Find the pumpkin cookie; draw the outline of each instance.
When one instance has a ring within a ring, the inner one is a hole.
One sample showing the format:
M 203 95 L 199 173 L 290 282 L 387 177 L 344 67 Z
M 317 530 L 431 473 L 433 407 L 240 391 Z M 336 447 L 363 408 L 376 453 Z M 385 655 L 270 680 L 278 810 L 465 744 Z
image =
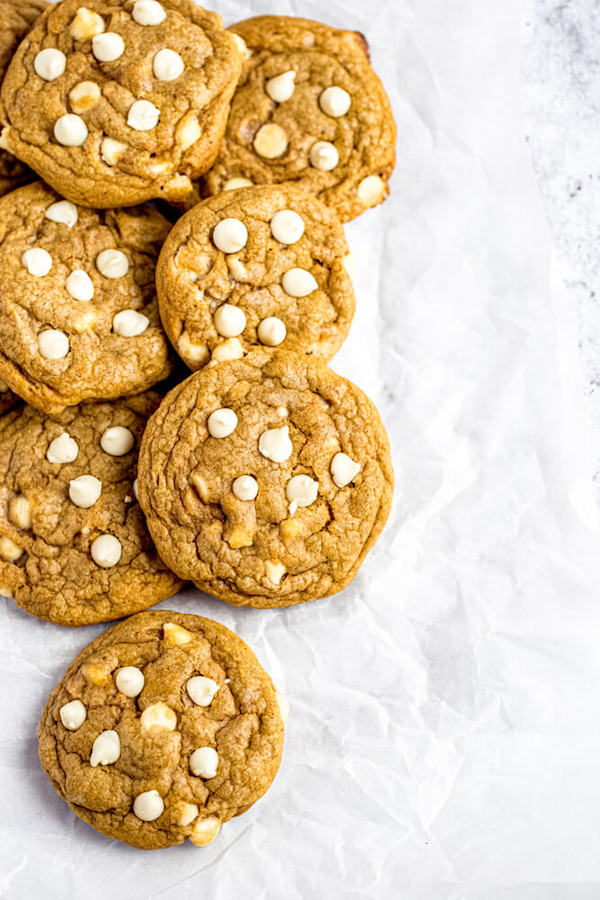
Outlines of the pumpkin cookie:
M 57 792 L 79 817 L 106 836 L 142 849 L 163 848 L 189 840 L 198 847 L 212 842 L 226 821 L 245 812 L 268 790 L 277 772 L 282 756 L 284 728 L 274 685 L 250 649 L 237 635 L 218 623 L 198 616 L 159 611 L 139 614 L 106 631 L 79 654 L 48 699 L 39 727 L 40 764 Z
M 98 208 L 128 206 L 159 196 L 170 201 L 184 201 L 192 189 L 191 178 L 205 172 L 214 160 L 225 127 L 230 100 L 240 73 L 241 54 L 217 13 L 205 11 L 190 0 L 88 0 L 64 0 L 47 11 L 16 52 L 1 88 L 3 146 L 33 168 L 44 180 L 74 202 Z
M 55 412 L 86 399 L 106 399 L 143 391 L 168 375 L 172 368 L 167 340 L 160 323 L 155 292 L 155 265 L 160 247 L 171 225 L 150 206 L 125 210 L 93 211 L 64 200 L 38 181 L 0 199 L 0 377 L 18 394 L 41 411 Z
M 283 607 L 337 593 L 351 581 L 382 530 L 390 510 L 393 478 L 388 439 L 376 408 L 357 387 L 314 359 L 285 351 L 256 350 L 243 359 L 209 365 L 169 393 L 144 432 L 139 463 L 139 498 L 160 556 L 180 577 L 191 580 L 201 589 L 232 604 L 260 607 Z
M 34 616 L 60 624 L 76 626 L 111 620 L 146 608 L 171 596 L 179 589 L 178 579 L 162 564 L 153 547 L 136 496 L 137 451 L 146 420 L 162 399 L 154 392 L 110 403 L 86 403 L 52 418 L 24 405 L 0 416 L 0 469 L 3 473 L 0 497 L 0 592 L 14 596 L 15 603 Z
M 210 194 L 244 185 L 293 181 L 335 210 L 342 221 L 349 221 L 385 199 L 395 160 L 395 125 L 389 101 L 381 83 L 371 67 L 365 37 L 355 32 L 338 30 L 313 21 L 286 16 L 260 16 L 235 24 L 231 31 L 243 40 L 246 56 L 239 85 L 233 99 L 226 132 L 219 156 L 204 185 Z
M 227 192 L 198 204 L 175 225 L 164 246 L 156 269 L 160 316 L 168 336 L 189 367 L 196 370 L 210 360 L 239 358 L 255 345 L 295 350 L 329 359 L 339 348 L 350 329 L 355 303 L 352 283 L 346 267 L 350 255 L 343 228 L 335 214 L 315 198 L 292 185 L 272 185 Z

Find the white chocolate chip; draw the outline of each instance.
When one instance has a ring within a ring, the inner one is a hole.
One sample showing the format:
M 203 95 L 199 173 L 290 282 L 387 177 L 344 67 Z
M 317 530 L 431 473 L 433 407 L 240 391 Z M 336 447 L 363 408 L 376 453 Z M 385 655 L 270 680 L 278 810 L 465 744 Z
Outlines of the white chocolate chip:
M 25 530 L 29 530 L 32 526 L 31 506 L 27 498 L 22 495 L 14 496 L 9 502 L 8 507 L 8 517 L 11 522 L 18 527 Z
M 48 219 L 57 223 L 66 225 L 69 229 L 78 222 L 78 211 L 76 206 L 71 202 L 67 200 L 62 200 L 54 203 L 47 208 L 45 215 Z
M 38 344 L 41 355 L 46 359 L 53 360 L 64 358 L 69 352 L 69 341 L 67 335 L 62 331 L 55 329 L 48 329 L 38 334 Z
M 233 256 L 228 256 L 226 259 L 230 276 L 237 281 L 243 281 L 247 279 L 248 273 L 246 266 L 237 258 Z
M 339 164 L 339 153 L 335 145 L 327 141 L 318 141 L 310 148 L 309 157 L 311 165 L 316 168 L 323 171 L 331 171 Z
M 61 76 L 65 72 L 66 64 L 66 55 L 61 51 L 54 48 L 47 48 L 37 53 L 34 60 L 34 68 L 37 75 L 44 80 L 50 82 Z
M 122 546 L 119 540 L 112 535 L 108 534 L 101 535 L 92 542 L 90 550 L 92 558 L 96 564 L 103 568 L 111 568 L 118 564 L 121 558 L 122 552 Z
M 287 425 L 282 427 L 269 429 L 262 433 L 259 439 L 259 452 L 266 458 L 274 462 L 281 463 L 287 461 L 291 455 L 293 450 L 293 446 L 289 436 L 289 428 Z
M 62 145 L 69 147 L 78 147 L 84 144 L 88 136 L 88 130 L 86 124 L 80 116 L 72 113 L 67 113 L 59 118 L 56 122 L 53 130 L 55 139 Z
M 337 452 L 333 458 L 330 465 L 330 469 L 332 476 L 334 482 L 338 488 L 343 488 L 352 482 L 361 470 L 361 464 L 353 460 L 346 454 L 342 452 Z
M 160 115 L 160 111 L 154 104 L 147 100 L 136 100 L 129 109 L 127 123 L 129 127 L 139 131 L 148 131 L 154 129 L 159 121 Z
M 218 755 L 217 751 L 210 747 L 203 747 L 195 750 L 190 757 L 190 769 L 194 775 L 205 779 L 209 779 L 215 777 L 217 773 L 218 763 Z
M 135 498 L 135 499 L 139 501 L 138 492 L 138 478 L 136 477 L 133 482 L 133 491 Z
M 286 726 L 289 716 L 290 709 L 288 700 L 283 694 L 276 690 L 276 697 L 280 711 L 281 717 L 284 724 Z
M 244 330 L 246 326 L 246 316 L 241 308 L 225 303 L 214 312 L 214 323 L 218 332 L 225 337 L 234 337 L 240 335 Z
M 257 334 L 260 341 L 264 345 L 272 347 L 279 346 L 285 339 L 287 335 L 287 329 L 283 321 L 276 317 L 267 317 L 259 323 Z
M 163 625 L 163 634 L 164 640 L 167 646 L 172 647 L 188 644 L 192 641 L 193 635 L 186 629 L 174 623 L 168 622 Z
M 212 359 L 216 361 L 227 361 L 242 358 L 244 355 L 244 350 L 238 338 L 231 338 L 215 347 L 212 353 Z
M 354 279 L 356 275 L 356 260 L 355 256 L 351 251 L 343 257 L 342 262 L 347 273 L 350 278 Z
M 194 676 L 187 680 L 186 686 L 187 692 L 194 704 L 203 707 L 208 707 L 219 689 L 217 682 L 210 678 L 203 676 Z
M 112 32 L 106 32 L 94 37 L 92 41 L 92 52 L 95 58 L 101 62 L 114 62 L 124 54 L 125 46 L 123 39 L 119 34 Z
M 177 726 L 177 717 L 176 712 L 164 702 L 160 701 L 147 707 L 142 713 L 140 719 L 140 725 L 143 730 L 148 730 L 154 728 L 160 728 L 169 731 L 174 731 Z
M 76 269 L 67 277 L 65 285 L 68 293 L 76 300 L 83 302 L 88 302 L 94 297 L 94 286 L 92 280 L 86 272 L 80 269 Z
M 3 535 L 0 539 L 0 557 L 3 561 L 14 563 L 22 556 L 24 551 L 11 539 Z
M 250 475 L 243 475 L 236 478 L 233 483 L 232 488 L 234 495 L 239 499 L 243 501 L 251 501 L 257 498 L 258 492 L 258 484 L 256 479 Z
M 77 506 L 85 509 L 90 508 L 96 503 L 100 496 L 102 489 L 102 484 L 100 480 L 91 475 L 83 475 L 74 479 L 69 482 L 69 496 L 72 502 Z
M 209 434 L 213 437 L 221 439 L 230 436 L 235 430 L 238 423 L 238 418 L 236 414 L 232 409 L 226 408 L 221 408 L 216 410 L 209 416 L 207 424 Z
M 133 337 L 138 336 L 145 332 L 148 327 L 150 322 L 147 316 L 132 309 L 127 309 L 116 314 L 113 319 L 113 330 L 116 335 L 123 337 Z
M 196 846 L 205 846 L 212 842 L 218 835 L 221 829 L 221 823 L 219 819 L 214 816 L 204 818 L 200 818 L 196 822 L 188 839 Z
M 126 144 L 109 137 L 103 139 L 101 147 L 101 156 L 103 161 L 109 166 L 115 166 L 122 155 L 129 148 Z
M 160 24 L 166 19 L 166 13 L 163 7 L 155 0 L 136 0 L 132 12 L 132 16 L 135 22 L 144 26 L 155 26 Z
M 278 560 L 271 561 L 270 559 L 265 562 L 265 568 L 266 576 L 271 583 L 276 586 L 279 586 L 283 577 L 287 571 L 286 567 Z
M 91 110 L 97 103 L 100 98 L 101 94 L 99 85 L 91 81 L 84 81 L 75 85 L 71 90 L 69 94 L 69 105 L 74 113 L 82 113 Z
M 208 361 L 210 355 L 210 351 L 207 345 L 193 342 L 187 334 L 183 333 L 180 337 L 177 343 L 177 350 L 179 354 L 191 368 L 198 366 Z
M 282 127 L 274 123 L 268 123 L 261 126 L 256 133 L 253 143 L 254 148 L 257 153 L 264 158 L 273 159 L 282 156 L 286 150 L 288 145 L 288 141 L 286 133 Z
M 103 432 L 100 442 L 102 449 L 111 456 L 118 457 L 122 456 L 128 453 L 134 445 L 134 437 L 132 432 L 127 428 L 123 426 L 113 426 L 108 428 Z
M 97 313 L 93 310 L 88 310 L 77 317 L 73 322 L 73 328 L 78 334 L 88 330 L 91 330 L 94 326 L 97 320 Z
M 286 486 L 286 496 L 289 501 L 301 507 L 308 507 L 317 499 L 319 487 L 319 482 L 307 475 L 296 475 L 289 480 Z
M 145 678 L 143 673 L 139 668 L 132 666 L 127 666 L 119 669 L 116 674 L 115 679 L 117 689 L 126 696 L 132 698 L 137 696 L 142 692 L 145 682 Z
M 218 249 L 225 253 L 235 253 L 245 247 L 248 239 L 248 232 L 246 226 L 239 219 L 233 218 L 226 218 L 219 222 L 214 228 L 212 238 L 215 245 Z
M 296 74 L 294 70 L 290 70 L 271 78 L 266 83 L 265 88 L 266 92 L 271 99 L 278 103 L 284 102 L 290 99 L 294 93 L 295 85 L 295 80 Z
M 319 105 L 321 109 L 326 115 L 336 118 L 346 115 L 351 105 L 351 95 L 345 90 L 337 86 L 332 86 L 323 90 L 319 97 Z
M 48 274 L 52 267 L 52 257 L 47 251 L 41 248 L 32 248 L 23 252 L 21 259 L 23 264 L 31 275 L 38 277 L 44 277 Z
M 285 209 L 276 213 L 271 220 L 270 225 L 272 234 L 275 239 L 284 244 L 289 245 L 296 243 L 303 236 L 305 229 L 305 223 L 299 214 L 292 210 Z
M 156 790 L 151 790 L 140 793 L 135 799 L 133 805 L 133 811 L 137 818 L 144 822 L 150 822 L 154 821 L 160 817 L 164 810 L 164 802 L 162 798 Z M 142 3 L 142 0 L 137 1 Z
M 198 141 L 202 133 L 200 124 L 197 115 L 192 113 L 186 116 L 178 126 L 176 134 L 177 141 L 182 150 L 186 150 Z
M 287 408 L 282 406 L 278 406 L 276 411 L 278 415 L 284 418 L 288 418 L 289 416 L 289 412 Z
M 111 279 L 117 279 L 126 275 L 129 270 L 129 260 L 125 253 L 119 250 L 113 249 L 107 249 L 100 252 L 96 259 L 96 266 L 99 272 L 105 277 Z
M 230 31 L 231 36 L 233 39 L 240 53 L 244 59 L 249 58 L 251 54 L 243 38 L 239 35 Z
M 235 190 L 240 189 L 244 187 L 252 186 L 253 182 L 247 178 L 238 176 L 230 179 L 225 182 L 222 188 L 223 192 L 231 190 Z
M 119 735 L 115 730 L 106 730 L 98 735 L 94 741 L 89 764 L 93 767 L 113 764 L 119 759 L 121 751 Z
M 50 463 L 63 464 L 72 462 L 77 458 L 79 450 L 77 443 L 66 431 L 49 444 L 46 454 L 46 458 Z
M 77 11 L 76 15 L 71 25 L 70 31 L 72 36 L 75 40 L 82 41 L 90 40 L 96 35 L 105 31 L 105 22 L 99 14 L 81 6 Z
M 282 277 L 282 285 L 285 292 L 290 296 L 297 298 L 301 298 L 306 296 L 318 289 L 318 284 L 313 275 L 305 269 L 296 267 L 286 271 Z
M 370 207 L 374 206 L 380 203 L 385 199 L 386 187 L 385 182 L 377 175 L 371 175 L 365 177 L 360 183 L 358 189 L 358 198 L 365 206 Z
M 156 78 L 160 81 L 167 82 L 171 82 L 180 77 L 184 70 L 184 64 L 180 55 L 176 52 L 167 48 L 163 48 L 156 53 L 153 59 L 153 71 Z
M 180 827 L 184 827 L 192 823 L 197 817 L 199 812 L 198 805 L 186 802 L 183 802 L 179 809 L 179 814 L 177 819 L 177 823 Z
M 59 713 L 62 724 L 67 729 L 73 731 L 77 730 L 87 718 L 87 710 L 81 700 L 76 699 L 66 704 L 61 707 Z

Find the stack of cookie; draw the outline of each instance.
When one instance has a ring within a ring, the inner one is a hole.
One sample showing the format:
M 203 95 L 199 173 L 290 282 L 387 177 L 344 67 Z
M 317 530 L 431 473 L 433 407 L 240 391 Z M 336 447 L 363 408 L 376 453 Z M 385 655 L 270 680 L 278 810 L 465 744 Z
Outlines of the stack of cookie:
M 3 477 L 0 511 L 0 588 L 28 613 L 61 625 L 84 625 L 139 614 L 106 632 L 79 655 L 49 699 L 40 727 L 41 763 L 57 791 L 81 817 L 105 834 L 143 848 L 212 841 L 224 821 L 243 812 L 265 792 L 279 768 L 283 738 L 281 703 L 268 676 L 239 637 L 206 618 L 143 611 L 174 594 L 184 580 L 235 606 L 284 607 L 336 593 L 350 583 L 388 518 L 393 480 L 388 441 L 377 410 L 361 390 L 326 366 L 349 332 L 355 305 L 349 250 L 342 224 L 384 200 L 394 163 L 395 128 L 385 91 L 370 65 L 363 36 L 300 19 L 264 16 L 225 29 L 219 16 L 185 0 L 68 0 L 49 6 L 42 0 L 0 0 L 0 64 L 5 70 L 0 95 L 0 455 Z

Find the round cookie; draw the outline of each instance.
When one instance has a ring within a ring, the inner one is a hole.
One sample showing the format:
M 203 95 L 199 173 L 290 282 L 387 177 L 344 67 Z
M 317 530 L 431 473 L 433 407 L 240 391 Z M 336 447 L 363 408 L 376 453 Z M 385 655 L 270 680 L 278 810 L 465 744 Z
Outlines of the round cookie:
M 128 206 L 156 197 L 182 202 L 192 190 L 191 178 L 205 172 L 214 160 L 225 126 L 231 97 L 239 76 L 242 57 L 231 35 L 225 31 L 220 16 L 197 6 L 192 0 L 92 0 L 64 0 L 47 11 L 16 52 L 1 88 L 3 145 L 39 173 L 42 178 L 73 202 L 98 208 Z
M 316 199 L 294 185 L 251 187 L 224 193 L 201 202 L 176 223 L 162 249 L 156 272 L 160 315 L 168 337 L 189 367 L 196 370 L 212 359 L 239 358 L 255 346 L 279 347 L 330 359 L 340 347 L 350 328 L 355 306 L 353 286 L 346 267 L 351 257 L 343 229 L 335 214 Z
M 209 843 L 217 836 L 223 823 L 247 811 L 268 789 L 278 771 L 283 749 L 284 726 L 274 685 L 250 649 L 237 635 L 218 623 L 205 618 L 158 610 L 134 616 L 106 631 L 79 654 L 49 698 L 39 726 L 40 764 L 57 792 L 78 816 L 106 836 L 142 849 L 163 848 L 189 840 L 198 847 Z
M 180 577 L 193 581 L 199 588 L 236 606 L 284 607 L 336 593 L 350 582 L 383 528 L 391 506 L 393 476 L 388 439 L 376 408 L 360 389 L 312 358 L 288 352 L 256 350 L 243 359 L 209 365 L 170 392 L 149 422 L 142 441 L 139 464 L 139 498 L 160 556 Z
M 173 365 L 159 316 L 155 290 L 155 263 L 160 248 L 171 225 L 150 206 L 121 210 L 93 211 L 65 201 L 40 182 L 23 187 L 0 199 L 0 377 L 18 394 L 41 411 L 55 412 L 86 399 L 108 399 L 145 390 L 168 375 Z
M 33 23 L 48 6 L 47 0 L 0 0 L 0 83 L 18 45 L 30 29 Z M 34 173 L 14 156 L 5 150 L 0 149 L 0 196 L 24 184 L 33 181 L 35 177 Z
M 13 596 L 17 605 L 36 617 L 63 625 L 77 626 L 115 619 L 147 608 L 173 595 L 179 588 L 179 581 L 157 557 L 136 498 L 137 450 L 147 418 L 157 407 L 161 397 L 151 392 L 125 400 L 101 403 L 86 403 L 52 418 L 24 405 L 0 416 L 0 470 L 4 473 L 0 495 L 0 592 Z
M 339 30 L 305 19 L 281 16 L 260 16 L 235 24 L 231 30 L 244 42 L 247 54 L 238 88 L 233 99 L 224 140 L 217 161 L 205 179 L 205 187 L 210 194 L 251 183 L 258 184 L 293 181 L 335 210 L 342 221 L 349 221 L 385 199 L 395 160 L 396 129 L 390 105 L 382 84 L 370 65 L 366 41 L 360 33 Z

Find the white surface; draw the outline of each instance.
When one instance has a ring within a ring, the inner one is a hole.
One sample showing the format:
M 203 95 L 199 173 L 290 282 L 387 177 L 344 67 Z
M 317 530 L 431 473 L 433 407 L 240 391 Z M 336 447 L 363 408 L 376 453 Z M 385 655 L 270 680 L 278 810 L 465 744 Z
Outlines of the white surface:
M 329 21 L 366 30 L 376 65 L 392 96 L 399 127 L 399 159 L 391 200 L 347 229 L 358 258 L 358 313 L 350 338 L 334 365 L 370 392 L 389 426 L 398 481 L 393 519 L 354 583 L 342 596 L 286 611 L 236 610 L 188 591 L 164 605 L 208 615 L 237 630 L 254 649 L 292 705 L 282 769 L 268 795 L 244 816 L 227 824 L 215 844 L 201 850 L 188 845 L 147 854 L 107 841 L 80 822 L 56 796 L 38 767 L 35 732 L 45 697 L 75 653 L 102 629 L 64 630 L 29 619 L 6 600 L 1 610 L 0 663 L 4 701 L 0 759 L 0 895 L 12 898 L 191 898 L 291 900 L 401 897 L 405 900 L 592 900 L 600 895 L 600 730 L 597 575 L 593 569 L 598 537 L 578 380 L 576 323 L 561 291 L 551 291 L 549 241 L 519 121 L 519 0 L 333 1 L 326 10 Z M 229 21 L 260 10 L 323 16 L 320 2 L 242 4 L 230 0 L 219 7 Z

